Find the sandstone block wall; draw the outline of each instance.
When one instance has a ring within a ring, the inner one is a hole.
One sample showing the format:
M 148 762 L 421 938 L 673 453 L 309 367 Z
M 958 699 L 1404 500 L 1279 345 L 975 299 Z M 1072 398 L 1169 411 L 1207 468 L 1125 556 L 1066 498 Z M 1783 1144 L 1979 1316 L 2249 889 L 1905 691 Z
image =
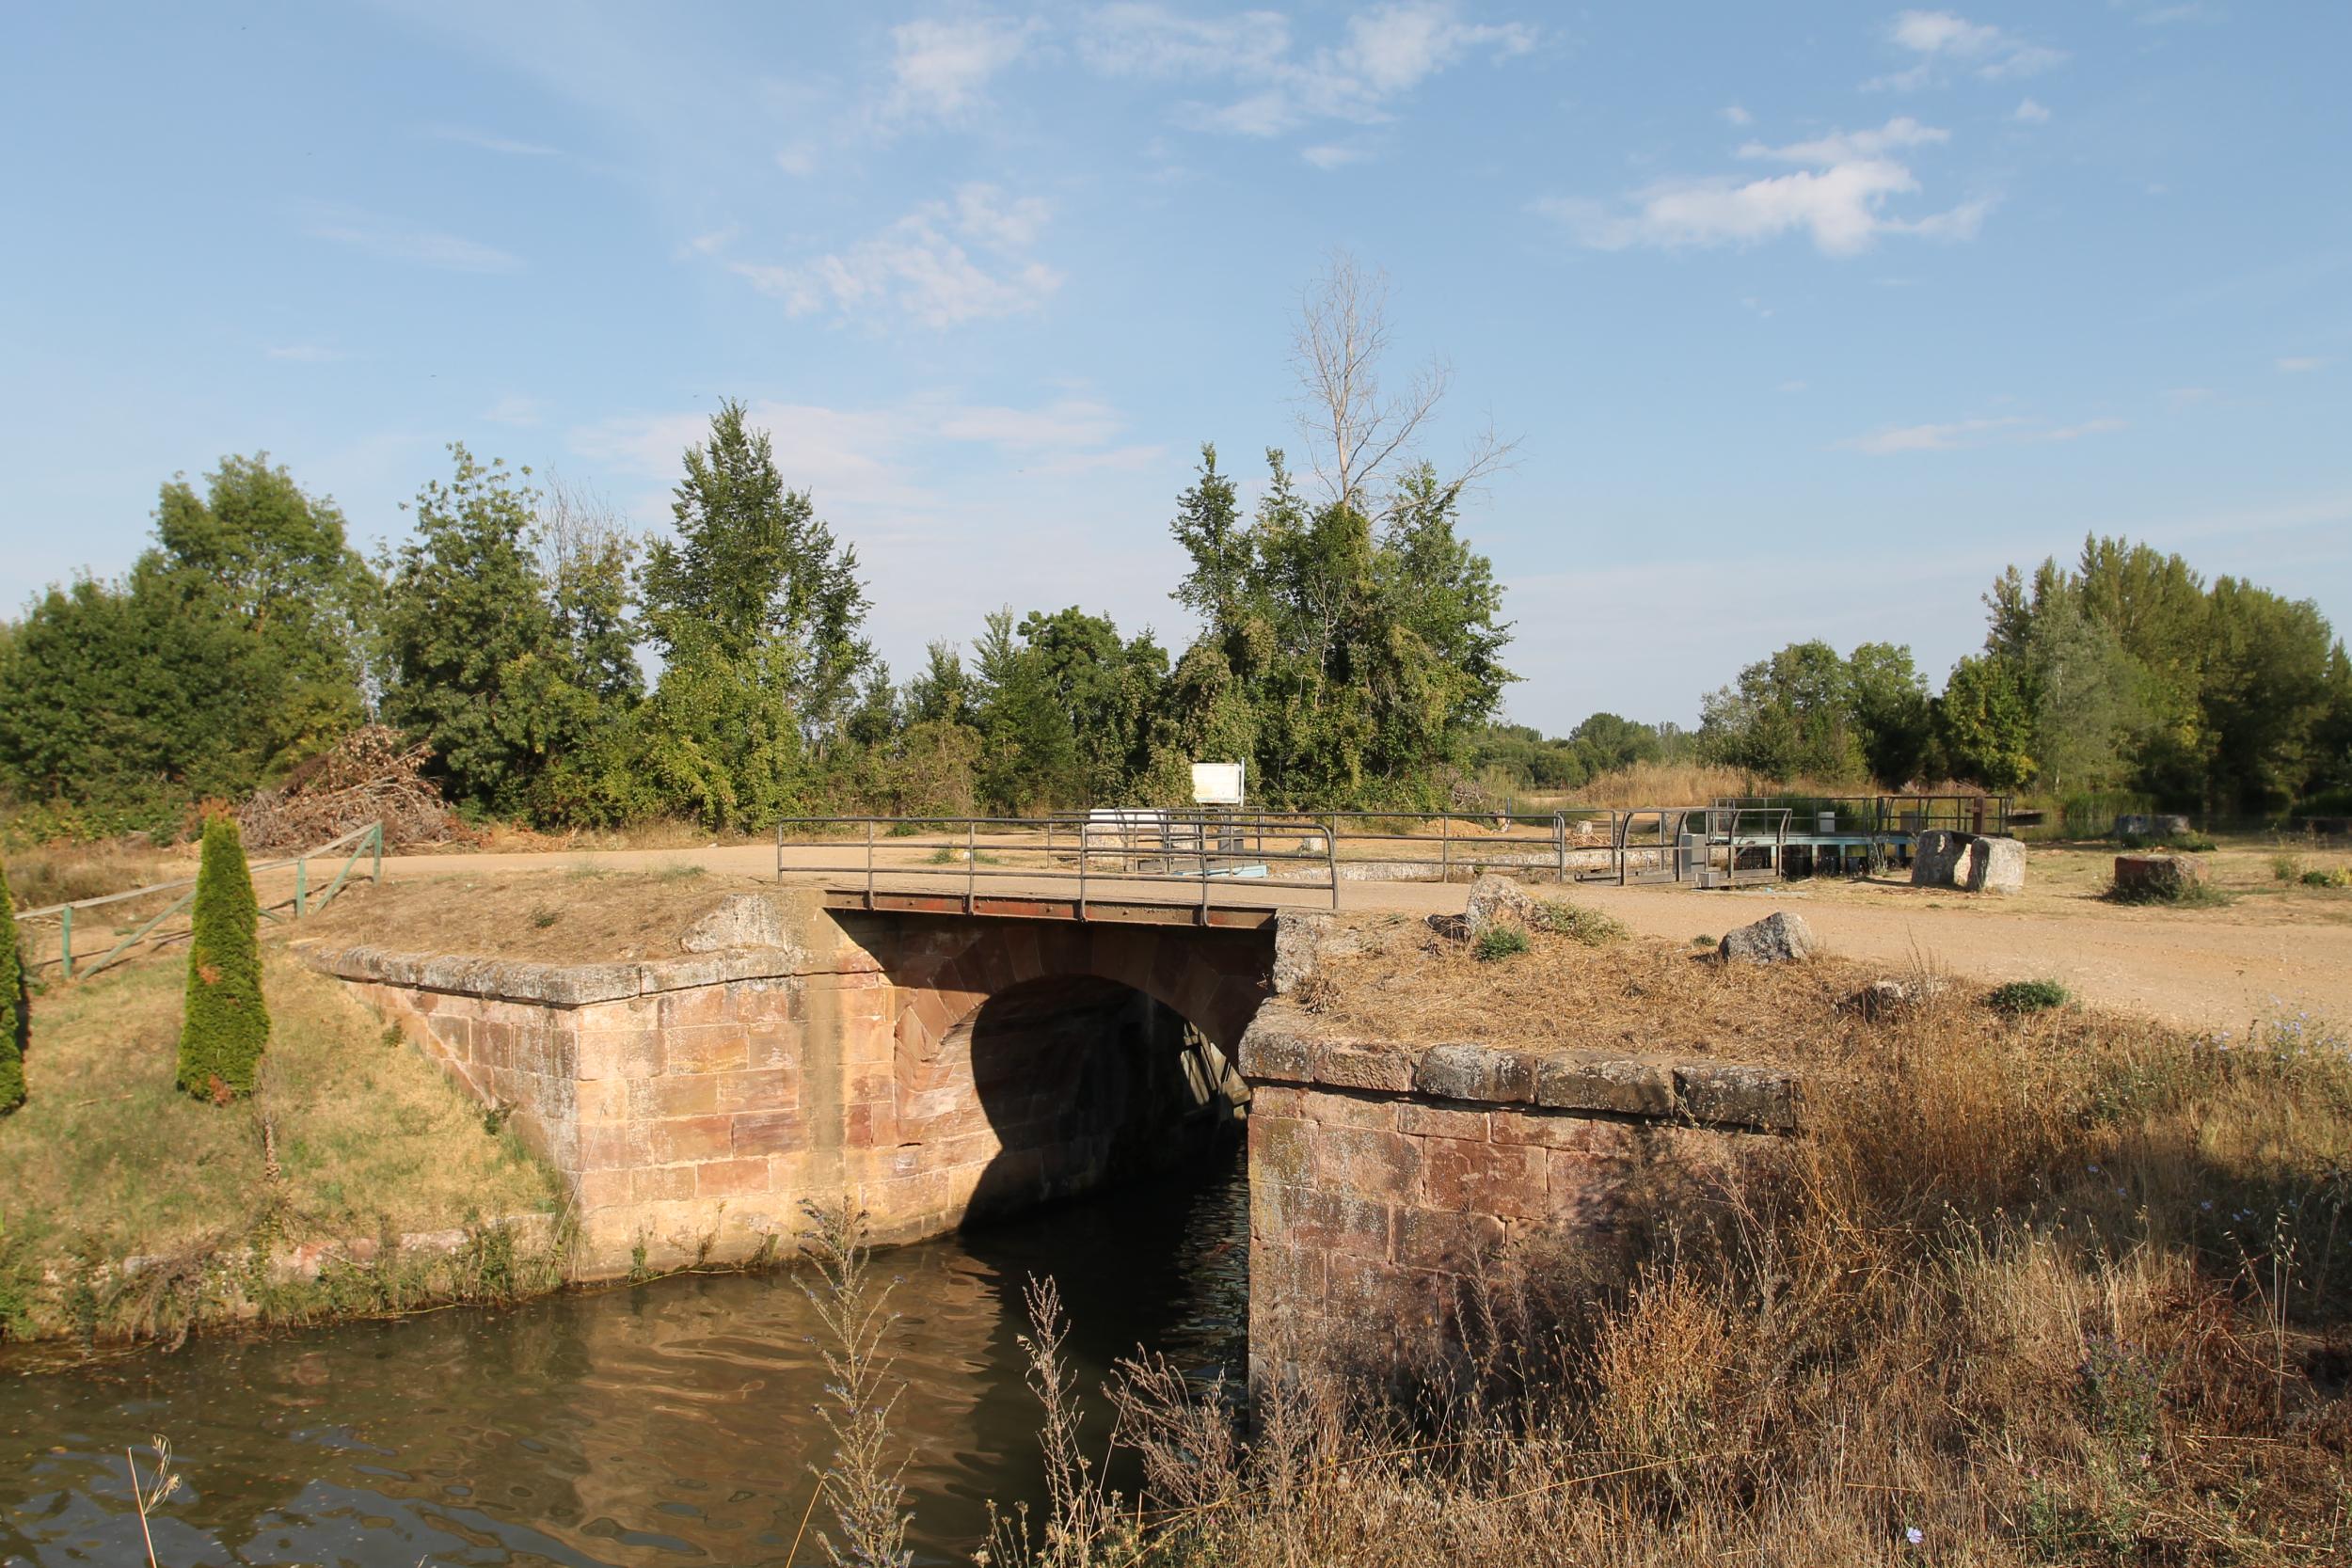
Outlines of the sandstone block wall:
M 834 917 L 806 891 L 741 899 L 698 926 L 693 940 L 761 942 L 653 963 L 550 965 L 353 949 L 313 954 L 486 1104 L 511 1108 L 516 1130 L 564 1176 L 580 1228 L 580 1270 L 589 1277 L 789 1246 L 804 1198 L 851 1197 L 866 1210 L 878 1241 L 911 1241 L 953 1228 L 977 1207 L 1008 1212 L 1144 1168 L 1208 1128 L 1220 1106 L 1246 1094 L 1215 1042 L 1235 1042 L 1264 991 L 1271 941 L 1256 934 L 911 915 Z
M 1240 1066 L 1254 1086 L 1248 1135 L 1251 1193 L 1251 1349 L 1253 1380 L 1295 1372 L 1301 1359 L 1336 1344 L 1390 1355 L 1448 1329 L 1465 1284 L 1513 1246 L 1610 1248 L 1632 1202 L 1752 1180 L 1778 1157 L 1800 1112 L 1800 1086 L 1789 1074 L 1764 1067 L 1521 1053 L 1460 1044 L 1430 1046 L 1324 1037 L 1311 1016 L 1280 1002 L 1262 1010 L 1243 1043 Z

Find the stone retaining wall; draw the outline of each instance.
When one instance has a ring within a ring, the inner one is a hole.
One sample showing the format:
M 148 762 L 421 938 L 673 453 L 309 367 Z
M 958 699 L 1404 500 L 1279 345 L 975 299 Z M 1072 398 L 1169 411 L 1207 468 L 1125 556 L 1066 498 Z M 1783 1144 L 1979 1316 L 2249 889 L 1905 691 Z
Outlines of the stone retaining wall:
M 1339 1345 L 1391 1356 L 1447 1329 L 1464 1285 L 1509 1249 L 1537 1245 L 1610 1248 L 1632 1202 L 1751 1180 L 1781 1156 L 1801 1110 L 1800 1084 L 1788 1072 L 1756 1066 L 1519 1052 L 1462 1044 L 1420 1045 L 1329 1037 L 1312 1015 L 1279 1000 L 1262 1010 L 1243 1042 L 1240 1067 L 1254 1087 L 1250 1119 L 1252 1379 L 1288 1376 L 1311 1355 Z

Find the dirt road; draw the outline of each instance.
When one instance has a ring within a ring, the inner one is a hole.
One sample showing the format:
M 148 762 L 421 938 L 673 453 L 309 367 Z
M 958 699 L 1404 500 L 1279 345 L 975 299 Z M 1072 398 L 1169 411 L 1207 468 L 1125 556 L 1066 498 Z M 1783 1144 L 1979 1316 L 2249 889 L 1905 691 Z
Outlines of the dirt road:
M 1802 913 L 1829 950 L 1899 974 L 1919 961 L 1976 981 L 2056 977 L 2086 1000 L 2201 1028 L 2244 1030 L 2249 1020 L 2302 1010 L 2352 1026 L 2352 920 L 2280 918 L 2273 909 L 2174 910 L 2120 908 L 2059 889 L 2018 902 L 1936 893 L 1884 883 L 1820 883 L 1725 891 L 1585 884 L 1569 890 L 1570 897 L 1607 910 L 1642 933 L 1681 942 L 1710 937 L 1782 907 Z M 559 875 L 585 868 L 652 870 L 689 865 L 727 877 L 772 879 L 776 853 L 771 845 L 677 849 L 387 857 L 387 876 L 399 879 L 536 872 Z M 1343 908 L 1425 912 L 1460 909 L 1465 889 L 1429 882 L 1345 882 Z M 1237 881 L 1217 886 L 1218 900 L 1328 906 L 1328 895 Z M 1068 884 L 1007 877 L 993 880 L 994 891 L 1066 893 Z M 791 852 L 801 865 L 824 863 L 824 852 Z M 961 885 L 960 872 L 933 872 L 934 885 Z M 1163 885 L 1136 890 L 1143 896 L 1168 896 Z

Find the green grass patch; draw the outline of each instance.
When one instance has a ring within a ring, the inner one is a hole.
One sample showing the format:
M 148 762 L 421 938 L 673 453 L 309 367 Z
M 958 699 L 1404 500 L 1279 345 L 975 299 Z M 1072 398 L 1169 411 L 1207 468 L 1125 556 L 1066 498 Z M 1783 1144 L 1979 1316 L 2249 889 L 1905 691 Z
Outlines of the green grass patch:
M 1528 952 L 1532 945 L 1526 931 L 1514 925 L 1493 925 L 1480 932 L 1472 946 L 1473 957 L 1480 962 L 1493 962 Z
M 488 1138 L 482 1109 L 335 981 L 265 947 L 262 980 L 275 1025 L 254 1096 L 225 1107 L 194 1101 L 174 1087 L 183 969 L 168 959 L 131 964 L 81 983 L 51 986 L 33 1017 L 26 1104 L 0 1122 L 0 1316 L 14 1315 L 13 1334 L 60 1332 L 81 1316 L 97 1334 L 150 1330 L 232 1310 L 217 1273 L 230 1259 L 253 1277 L 250 1258 L 278 1247 L 488 1225 L 506 1215 L 555 1212 L 556 1177 L 505 1131 Z M 273 1286 L 273 1321 L 296 1321 L 313 1309 L 291 1285 Z M 106 1284 L 111 1263 L 133 1255 L 167 1260 L 134 1279 Z M 430 1290 L 458 1294 L 451 1262 L 435 1260 Z M 426 1290 L 425 1274 L 410 1270 L 399 1291 Z M 159 1299 L 167 1275 L 182 1293 Z
M 2338 867 L 2331 870 L 2309 870 L 2301 873 L 2299 879 L 2301 885 L 2313 888 L 2333 889 L 2352 888 L 2352 868 Z
M 1995 1011 L 2014 1016 L 2022 1016 L 2063 1006 L 2072 1000 L 2072 994 L 2063 984 L 2054 979 L 2045 978 L 2010 982 L 1994 989 L 1986 997 L 1986 1004 Z

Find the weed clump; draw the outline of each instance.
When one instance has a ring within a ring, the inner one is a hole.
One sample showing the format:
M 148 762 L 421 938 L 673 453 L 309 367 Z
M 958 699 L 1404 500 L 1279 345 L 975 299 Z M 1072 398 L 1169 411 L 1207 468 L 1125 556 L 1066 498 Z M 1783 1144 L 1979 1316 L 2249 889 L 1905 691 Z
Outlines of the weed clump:
M 2066 1005 L 2073 998 L 2066 987 L 2056 979 L 2043 978 L 2010 982 L 1995 988 L 1986 996 L 1986 1005 L 1995 1011 L 2013 1016 L 2020 1016 L 2044 1011 Z
M 2352 887 L 2352 868 L 2338 867 L 2330 870 L 2307 870 L 2302 873 L 2299 879 L 2302 885 L 2315 888 L 2337 889 Z
M 1559 899 L 1535 900 L 1532 918 L 1536 930 L 1565 936 L 1581 944 L 1597 947 L 1623 941 L 1630 935 L 1630 928 L 1623 922 L 1598 910 Z
M 1498 924 L 1490 926 L 1482 930 L 1472 944 L 1472 955 L 1479 962 L 1494 962 L 1528 952 L 1532 944 L 1527 932 L 1518 926 Z
M 224 814 L 207 821 L 194 901 L 184 1010 L 179 1054 L 178 1085 L 188 1094 L 223 1102 L 251 1094 L 258 1084 L 260 1060 L 269 1037 L 269 1021 L 263 998 L 258 936 L 258 906 L 236 822 Z

